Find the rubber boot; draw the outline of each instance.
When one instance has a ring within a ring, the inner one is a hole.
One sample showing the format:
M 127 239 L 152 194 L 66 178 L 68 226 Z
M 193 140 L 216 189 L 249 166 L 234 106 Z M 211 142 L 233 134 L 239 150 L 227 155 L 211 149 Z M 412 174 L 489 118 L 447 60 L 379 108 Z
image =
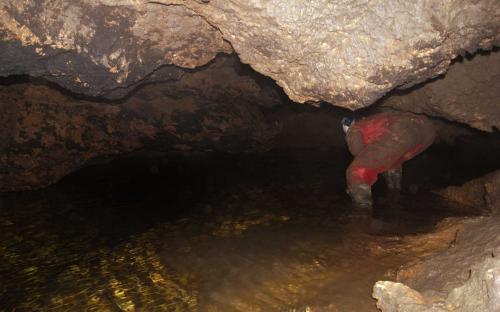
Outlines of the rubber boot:
M 366 184 L 359 184 L 361 185 L 356 185 L 350 188 L 348 192 L 351 197 L 353 204 L 357 210 L 371 212 L 373 204 L 371 189 L 370 185 Z
M 389 190 L 394 191 L 400 191 L 402 187 L 402 168 L 396 168 L 398 169 L 393 169 L 386 171 L 388 172 L 383 173 L 384 179 L 385 177 L 386 184 Z

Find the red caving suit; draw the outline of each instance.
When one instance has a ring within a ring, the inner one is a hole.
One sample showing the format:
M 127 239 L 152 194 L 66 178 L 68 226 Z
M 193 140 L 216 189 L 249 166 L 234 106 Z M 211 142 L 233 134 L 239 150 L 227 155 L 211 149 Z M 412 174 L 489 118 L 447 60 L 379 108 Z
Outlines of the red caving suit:
M 409 160 L 429 147 L 435 139 L 435 130 L 431 121 L 424 116 L 404 112 L 383 112 L 355 122 L 347 131 L 346 140 L 350 151 L 353 155 L 354 159 L 348 168 L 346 173 L 348 190 L 351 194 L 356 191 L 356 187 L 362 184 L 371 186 L 376 182 L 379 174 L 392 169 L 399 169 L 405 161 Z

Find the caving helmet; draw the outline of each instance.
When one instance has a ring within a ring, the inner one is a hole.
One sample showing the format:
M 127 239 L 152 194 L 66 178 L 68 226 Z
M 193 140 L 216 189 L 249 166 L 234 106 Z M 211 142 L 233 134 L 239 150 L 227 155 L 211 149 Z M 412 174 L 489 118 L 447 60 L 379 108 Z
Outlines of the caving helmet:
M 343 131 L 345 132 L 343 133 L 347 133 L 348 130 L 354 123 L 355 122 L 353 118 L 349 117 L 343 117 L 341 121 Z

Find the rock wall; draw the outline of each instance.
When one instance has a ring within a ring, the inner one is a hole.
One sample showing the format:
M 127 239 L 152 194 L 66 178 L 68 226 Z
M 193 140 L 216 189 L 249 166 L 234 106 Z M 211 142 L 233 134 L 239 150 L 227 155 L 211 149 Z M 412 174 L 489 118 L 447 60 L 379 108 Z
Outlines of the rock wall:
M 270 149 L 269 143 L 277 138 L 277 147 L 305 147 L 343 141 L 337 127 L 340 115 L 333 117 L 326 109 L 324 118 L 318 118 L 313 114 L 290 117 L 295 111 L 276 113 L 272 111 L 278 106 L 291 105 L 276 88 L 264 86 L 270 82 L 257 75 L 239 74 L 240 60 L 275 80 L 293 101 L 302 102 L 326 101 L 335 105 L 352 109 L 368 106 L 394 88 L 408 87 L 445 72 L 454 57 L 500 44 L 500 4 L 498 0 L 394 1 L 259 0 L 241 1 L 160 0 L 156 1 L 128 0 L 26 1 L 0 0 L 0 76 L 23 75 L 43 78 L 73 92 L 57 91 L 45 86 L 2 86 L 0 108 L 0 190 L 11 190 L 48 185 L 94 157 L 126 152 L 147 146 L 190 149 L 249 150 Z M 500 53 L 496 52 L 453 64 L 449 74 L 405 95 L 392 95 L 381 102 L 382 106 L 413 111 L 464 123 L 485 131 L 499 127 Z M 218 58 L 218 54 L 236 52 L 239 58 Z M 161 86 L 151 86 L 157 82 L 164 82 Z
M 305 106 L 291 102 L 271 80 L 257 74 L 244 65 L 235 57 L 220 56 L 200 70 L 181 70 L 177 77 L 161 83 L 152 83 L 138 88 L 121 101 L 115 101 L 78 96 L 37 79 L 27 83 L 0 84 L 0 179 L 0 191 L 8 191 L 38 188 L 51 184 L 92 160 L 143 149 L 167 152 L 176 150 L 239 152 L 249 151 L 256 152 L 284 148 L 333 148 L 345 153 L 344 135 L 340 127 L 340 119 L 351 112 L 326 105 L 319 107 Z M 458 137 L 475 134 L 468 129 L 436 120 L 440 141 L 452 141 Z
M 135 91 L 133 95 L 119 103 L 77 99 L 47 85 L 21 84 L 0 87 L 1 102 L 0 107 L 0 191 L 27 189 L 42 187 L 53 183 L 93 158 L 125 153 L 145 147 L 160 151 L 181 150 L 211 151 L 215 150 L 228 152 L 265 150 L 270 148 L 273 139 L 279 129 L 278 125 L 266 119 L 262 110 L 266 104 L 268 109 L 280 103 L 280 97 L 271 89 L 262 88 L 250 77 L 236 73 L 234 66 L 226 66 L 236 60 L 223 58 L 214 62 L 208 70 L 186 74 L 180 81 L 148 85 Z M 241 96 L 244 91 L 247 96 Z
M 455 245 L 425 261 L 415 264 L 401 272 L 400 275 L 405 274 L 409 277 L 404 283 L 385 281 L 377 282 L 374 287 L 373 295 L 377 302 L 377 307 L 384 312 L 473 312 L 477 311 L 486 312 L 495 312 L 500 310 L 500 260 L 497 256 L 500 252 L 500 236 L 498 232 L 500 225 L 499 217 L 479 220 L 465 226 L 464 230 L 457 236 Z
M 463 227 L 456 231 L 454 239 L 450 241 L 447 247 L 423 259 L 418 259 L 398 270 L 396 282 L 390 281 L 380 281 L 375 284 L 373 290 L 373 296 L 377 301 L 377 306 L 384 312 L 446 312 L 450 311 L 465 312 L 472 312 L 476 311 L 493 312 L 500 311 L 500 213 L 500 171 L 496 171 L 476 180 L 470 181 L 460 188 L 452 187 L 441 191 L 441 195 L 460 202 L 488 208 L 493 214 L 489 217 L 484 217 L 476 219 L 462 220 Z M 475 197 L 464 199 L 466 194 L 470 195 L 472 191 L 478 192 Z
M 259 75 L 240 63 L 236 57 L 219 56 L 203 69 L 182 71 L 177 80 L 149 84 L 135 90 L 131 95 L 120 101 L 114 101 L 77 96 L 39 80 L 0 85 L 0 191 L 9 191 L 39 188 L 53 183 L 87 163 L 99 159 L 105 160 L 116 155 L 141 150 L 164 152 L 177 151 L 261 152 L 276 148 L 330 148 L 345 149 L 344 136 L 340 128 L 341 111 L 326 104 L 320 108 L 292 103 L 270 79 Z
M 450 68 L 446 75 L 404 93 L 393 95 L 382 101 L 381 105 L 395 108 L 401 110 L 410 111 L 460 122 L 483 131 L 492 131 L 500 128 L 500 51 L 490 54 L 478 55 L 455 62 Z
M 451 186 L 441 190 L 436 190 L 435 193 L 449 200 L 457 202 L 463 205 L 474 207 L 482 207 L 493 214 L 497 214 L 500 213 L 500 170 L 499 170 L 485 176 L 468 182 L 461 186 Z

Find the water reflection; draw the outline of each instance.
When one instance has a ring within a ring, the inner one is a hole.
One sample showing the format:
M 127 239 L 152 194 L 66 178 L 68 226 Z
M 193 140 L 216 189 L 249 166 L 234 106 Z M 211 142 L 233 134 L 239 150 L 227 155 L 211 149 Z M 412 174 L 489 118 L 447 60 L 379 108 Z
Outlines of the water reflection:
M 368 230 L 359 219 L 351 217 L 349 199 L 344 192 L 344 170 L 349 160 L 334 151 L 289 151 L 259 156 L 197 155 L 150 159 L 140 158 L 114 161 L 112 165 L 97 165 L 72 175 L 60 183 L 42 191 L 5 194 L 0 202 L 0 311 L 377 311 L 370 295 L 373 282 L 384 277 L 384 273 L 408 260 L 410 256 L 398 253 L 393 240 L 384 237 L 432 230 L 433 224 L 447 216 L 479 213 L 445 203 L 423 190 L 416 194 L 407 193 L 395 201 L 385 195 L 383 188 L 378 190 L 376 216 L 381 222 L 376 232 Z

